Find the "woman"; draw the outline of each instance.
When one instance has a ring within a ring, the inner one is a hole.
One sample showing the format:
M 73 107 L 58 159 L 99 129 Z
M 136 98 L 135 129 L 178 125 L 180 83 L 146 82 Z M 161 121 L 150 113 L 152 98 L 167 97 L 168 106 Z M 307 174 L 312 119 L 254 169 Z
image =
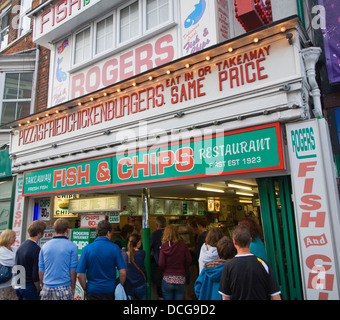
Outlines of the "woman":
M 249 248 L 250 248 L 250 252 L 261 259 L 267 261 L 267 257 L 265 249 L 265 246 L 261 239 L 261 231 L 259 226 L 254 219 L 250 218 L 245 218 L 241 220 L 240 220 L 238 224 L 239 225 L 245 225 L 249 228 L 252 239 L 252 241 Z
M 133 234 L 129 237 L 128 248 L 128 252 L 122 251 L 124 260 L 127 266 L 127 275 L 125 287 L 130 300 L 147 300 L 147 284 L 145 266 L 144 267 L 145 252 L 140 249 L 142 244 L 141 240 L 141 236 L 138 234 Z
M 12 267 L 15 265 L 15 261 L 16 249 L 13 245 L 16 239 L 16 233 L 12 230 L 6 229 L 8 230 L 4 230 L 0 236 L 0 264 L 5 266 Z M 6 282 L 0 284 L 0 300 L 17 300 L 15 292 L 11 284 L 12 278 Z
M 177 228 L 173 225 L 168 225 L 164 230 L 162 241 L 162 245 L 160 249 L 160 254 L 158 264 L 163 271 L 162 288 L 162 293 L 164 300 L 184 300 L 186 289 L 186 272 L 189 268 L 191 261 L 191 256 L 188 248 L 179 235 Z
M 218 241 L 216 246 L 219 258 L 216 259 L 207 263 L 198 277 L 195 283 L 195 293 L 199 301 L 200 300 L 222 300 L 222 295 L 218 292 L 219 290 L 221 276 L 224 266 L 228 261 L 234 257 L 236 253 L 237 253 L 232 240 L 229 237 L 225 236 Z
M 199 258 L 199 273 L 201 272 L 205 265 L 207 263 L 213 260 L 218 258 L 218 254 L 216 246 L 218 241 L 223 237 L 223 234 L 219 227 L 215 227 L 209 230 L 204 243 L 201 248 Z

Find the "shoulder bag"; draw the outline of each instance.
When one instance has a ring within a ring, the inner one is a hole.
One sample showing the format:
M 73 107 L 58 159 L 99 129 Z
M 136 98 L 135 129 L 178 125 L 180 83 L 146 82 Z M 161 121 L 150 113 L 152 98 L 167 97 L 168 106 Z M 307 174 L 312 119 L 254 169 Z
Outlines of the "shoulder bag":
M 12 268 L 7 266 L 0 265 L 0 283 L 2 283 L 6 282 L 12 278 Z

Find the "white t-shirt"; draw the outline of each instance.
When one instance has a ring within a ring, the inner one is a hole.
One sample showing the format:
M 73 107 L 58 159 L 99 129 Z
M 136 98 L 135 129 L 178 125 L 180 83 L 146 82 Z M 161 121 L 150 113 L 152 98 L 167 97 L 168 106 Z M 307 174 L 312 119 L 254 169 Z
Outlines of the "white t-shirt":
M 17 247 L 11 247 L 12 251 L 7 248 L 3 246 L 1 247 L 0 248 L 0 264 L 6 266 L 13 267 L 15 264 L 15 259 Z M 11 283 L 12 279 L 11 279 L 6 282 L 0 284 L 0 289 L 3 288 L 5 288 L 11 286 Z

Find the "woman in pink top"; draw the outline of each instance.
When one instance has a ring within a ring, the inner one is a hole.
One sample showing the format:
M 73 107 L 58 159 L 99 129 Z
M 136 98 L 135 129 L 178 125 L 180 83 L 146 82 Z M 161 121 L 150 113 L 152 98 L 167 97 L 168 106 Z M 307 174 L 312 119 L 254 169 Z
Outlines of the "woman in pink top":
M 182 240 L 178 232 L 177 227 L 169 224 L 164 230 L 158 265 L 163 271 L 162 290 L 163 298 L 166 300 L 184 300 L 186 288 L 186 270 L 188 270 L 191 262 L 191 256 L 188 247 Z

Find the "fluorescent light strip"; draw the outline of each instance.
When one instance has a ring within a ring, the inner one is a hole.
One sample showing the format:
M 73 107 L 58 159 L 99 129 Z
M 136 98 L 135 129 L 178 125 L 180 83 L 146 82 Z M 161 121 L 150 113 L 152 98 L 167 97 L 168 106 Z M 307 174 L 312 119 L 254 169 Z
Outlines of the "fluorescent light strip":
M 245 186 L 232 183 L 227 183 L 227 187 L 234 188 L 242 189 L 252 191 L 252 187 L 248 186 Z
M 223 189 L 213 188 L 215 187 L 201 186 L 196 186 L 196 190 L 205 191 L 209 191 L 213 192 L 224 193 L 224 190 Z
M 252 196 L 253 198 L 254 194 L 252 193 L 250 193 L 239 191 L 234 192 L 238 195 Z

